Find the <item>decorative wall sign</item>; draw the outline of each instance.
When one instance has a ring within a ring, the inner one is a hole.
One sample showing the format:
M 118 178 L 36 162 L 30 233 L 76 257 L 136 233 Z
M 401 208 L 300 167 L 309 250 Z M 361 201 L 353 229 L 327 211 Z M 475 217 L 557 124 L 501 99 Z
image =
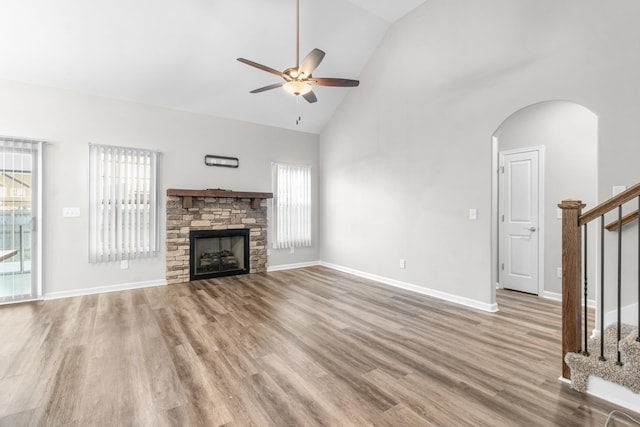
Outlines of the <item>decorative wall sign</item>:
M 208 166 L 217 166 L 224 167 L 239 168 L 239 159 L 235 157 L 231 157 L 212 155 L 205 155 L 204 159 L 204 163 Z

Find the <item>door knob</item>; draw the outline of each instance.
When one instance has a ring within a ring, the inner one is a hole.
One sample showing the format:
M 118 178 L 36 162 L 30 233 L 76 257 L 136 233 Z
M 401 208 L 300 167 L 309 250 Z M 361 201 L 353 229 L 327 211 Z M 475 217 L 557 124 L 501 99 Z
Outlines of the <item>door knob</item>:
M 525 227 L 525 229 L 530 230 L 528 231 L 534 232 L 538 229 L 537 228 L 532 226 L 533 227 Z

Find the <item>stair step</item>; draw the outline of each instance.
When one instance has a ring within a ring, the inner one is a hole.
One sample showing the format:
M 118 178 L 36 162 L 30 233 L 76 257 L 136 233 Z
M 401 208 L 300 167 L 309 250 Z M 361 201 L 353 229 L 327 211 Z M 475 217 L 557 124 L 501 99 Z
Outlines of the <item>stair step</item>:
M 616 347 L 617 335 L 617 327 L 615 324 L 607 327 L 604 332 L 604 347 L 605 361 L 599 360 L 600 352 L 600 337 L 591 338 L 588 344 L 589 356 L 576 353 L 568 353 L 565 357 L 565 361 L 571 370 L 571 386 L 576 390 L 584 393 L 587 389 L 589 376 L 593 375 L 626 387 L 636 393 L 640 393 L 640 342 L 636 341 L 638 330 L 631 325 L 622 325 L 620 347 L 622 366 L 617 365 L 617 351 Z

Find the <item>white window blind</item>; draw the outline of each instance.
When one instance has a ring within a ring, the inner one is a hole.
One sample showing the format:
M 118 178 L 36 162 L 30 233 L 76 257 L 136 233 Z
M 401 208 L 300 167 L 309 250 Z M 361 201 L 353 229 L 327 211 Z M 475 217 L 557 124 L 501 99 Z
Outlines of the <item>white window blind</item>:
M 311 246 L 311 166 L 273 163 L 274 208 L 273 213 L 275 218 L 274 248 L 287 248 Z
M 159 152 L 149 150 L 90 144 L 90 240 L 89 257 L 91 263 L 157 256 L 159 240 L 157 182 Z

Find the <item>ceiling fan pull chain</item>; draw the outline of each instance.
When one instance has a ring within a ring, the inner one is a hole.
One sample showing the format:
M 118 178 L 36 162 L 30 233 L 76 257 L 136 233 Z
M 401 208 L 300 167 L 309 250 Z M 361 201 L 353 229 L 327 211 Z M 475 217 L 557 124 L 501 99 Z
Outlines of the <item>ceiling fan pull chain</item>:
M 301 118 L 300 111 L 300 96 L 296 96 L 296 113 L 297 117 L 296 121 L 296 125 L 299 125 L 302 120 Z

